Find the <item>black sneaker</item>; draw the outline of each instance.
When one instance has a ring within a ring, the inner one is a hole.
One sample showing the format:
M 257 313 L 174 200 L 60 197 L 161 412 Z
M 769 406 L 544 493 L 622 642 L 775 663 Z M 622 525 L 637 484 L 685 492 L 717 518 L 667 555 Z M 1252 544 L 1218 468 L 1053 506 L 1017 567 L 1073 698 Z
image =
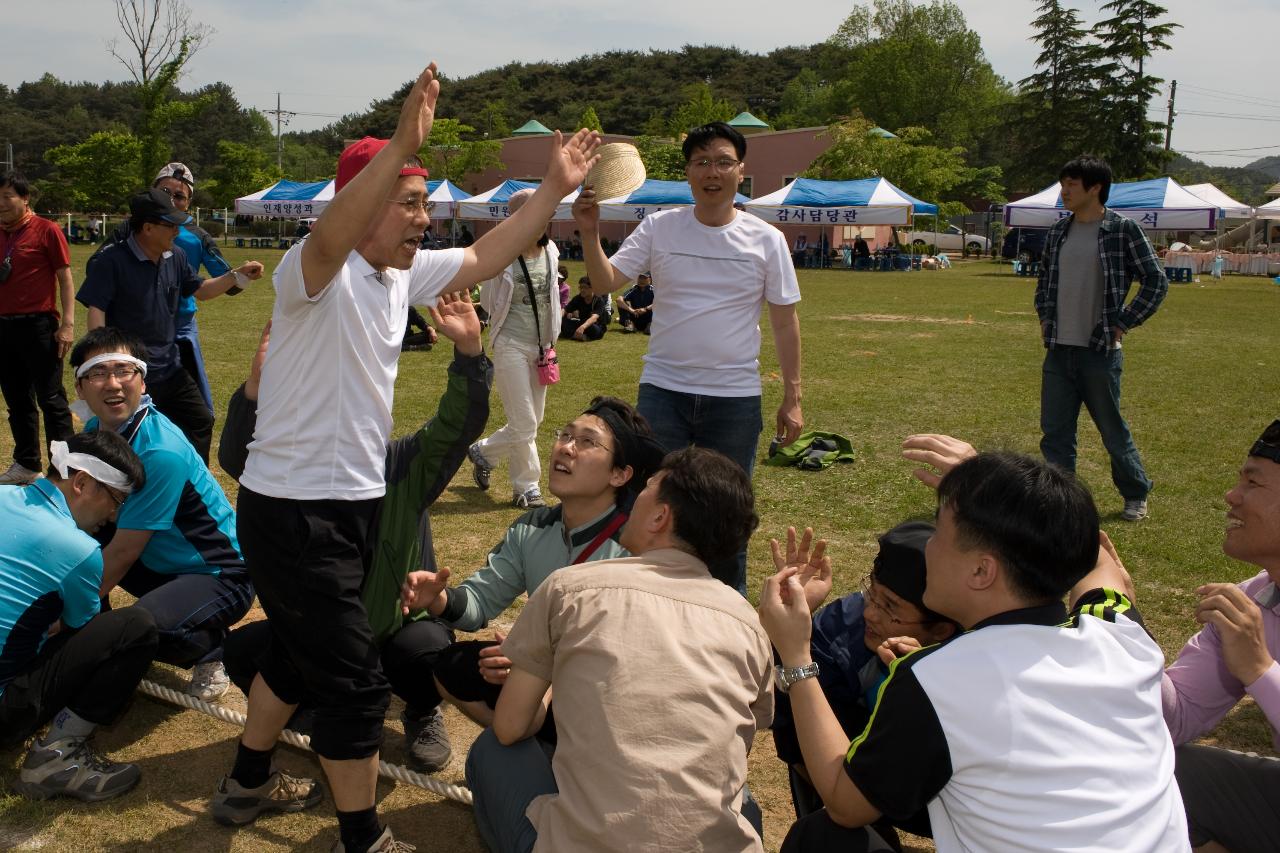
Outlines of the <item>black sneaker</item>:
M 312 779 L 293 777 L 276 769 L 264 784 L 255 788 L 245 788 L 228 775 L 223 777 L 211 802 L 211 814 L 218 823 L 230 826 L 241 826 L 251 823 L 263 812 L 272 811 L 289 813 L 300 811 L 318 804 L 323 797 L 323 787 Z
M 473 464 L 473 478 L 478 487 L 482 490 L 488 490 L 490 486 L 491 475 L 494 467 L 483 455 L 477 442 L 469 447 L 467 453 L 468 457 Z
M 37 738 L 31 744 L 14 787 L 17 791 L 30 798 L 40 800 L 59 795 L 72 797 L 89 802 L 101 801 L 121 795 L 136 785 L 140 778 L 140 771 L 136 765 L 115 763 L 94 751 L 89 738 L 64 738 L 46 743 Z
M 414 770 L 425 773 L 434 773 L 447 766 L 452 756 L 452 751 L 442 712 L 438 707 L 425 716 L 411 717 L 407 709 L 401 717 L 405 734 L 405 750 L 409 766 Z

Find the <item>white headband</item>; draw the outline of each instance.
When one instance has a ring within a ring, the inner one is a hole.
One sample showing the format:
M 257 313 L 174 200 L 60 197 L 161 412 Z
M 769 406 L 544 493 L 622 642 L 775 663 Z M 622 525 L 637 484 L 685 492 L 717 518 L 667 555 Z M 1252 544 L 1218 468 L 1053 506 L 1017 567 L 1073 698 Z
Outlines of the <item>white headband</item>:
M 129 479 L 120 471 L 103 460 L 89 454 L 69 451 L 66 441 L 50 441 L 50 454 L 52 464 L 63 479 L 69 479 L 69 470 L 74 469 L 84 472 L 100 483 L 127 494 L 132 493 L 132 486 Z
M 139 368 L 144 379 L 147 373 L 147 366 L 145 362 L 129 354 L 116 352 L 110 352 L 97 355 L 89 359 L 76 369 L 75 376 L 77 380 L 81 378 L 93 367 L 105 362 L 114 361 L 121 361 L 129 363 Z

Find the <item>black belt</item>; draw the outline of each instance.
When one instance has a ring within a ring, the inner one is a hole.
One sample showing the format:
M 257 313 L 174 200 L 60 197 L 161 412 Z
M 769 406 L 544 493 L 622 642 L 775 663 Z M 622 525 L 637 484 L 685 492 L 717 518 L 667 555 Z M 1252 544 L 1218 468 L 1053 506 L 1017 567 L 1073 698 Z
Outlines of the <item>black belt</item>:
M 39 312 L 35 313 L 20 314 L 8 315 L 0 315 L 0 320 L 26 320 L 54 316 L 53 312 Z

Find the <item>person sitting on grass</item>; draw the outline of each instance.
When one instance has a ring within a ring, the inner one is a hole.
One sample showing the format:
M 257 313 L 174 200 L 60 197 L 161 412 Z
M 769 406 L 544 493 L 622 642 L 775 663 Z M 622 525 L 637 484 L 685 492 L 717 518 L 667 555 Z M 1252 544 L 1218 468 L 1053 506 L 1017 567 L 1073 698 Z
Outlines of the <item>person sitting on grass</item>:
M 708 562 L 736 554 L 758 524 L 750 480 L 738 464 L 716 451 L 694 447 L 669 454 L 638 496 L 620 540 L 635 557 L 561 569 L 532 594 L 504 646 L 511 670 L 494 713 L 493 726 L 478 737 L 467 758 L 467 782 L 473 793 L 475 819 L 482 838 L 493 851 L 662 850 L 762 851 L 761 839 L 744 812 L 748 755 L 756 731 L 769 725 L 774 707 L 769 643 L 747 601 L 709 573 Z M 553 760 L 532 737 L 541 727 L 554 691 L 559 742 Z
M 849 741 L 866 727 L 880 687 L 887 679 L 892 660 L 910 650 L 942 642 L 958 632 L 956 623 L 928 609 L 923 603 L 926 576 L 925 547 L 935 528 L 922 520 L 901 523 L 879 537 L 879 550 L 860 590 L 817 609 L 831 589 L 830 559 L 824 556 L 825 542 L 819 541 L 809 557 L 813 531 L 807 528 L 797 544 L 794 528 L 788 530 L 786 558 L 773 540 L 775 567 L 780 571 L 787 565 L 813 565 L 818 574 L 805 584 L 805 596 L 814 612 L 810 652 L 820 668 L 816 679 Z M 790 786 L 797 819 L 822 809 L 823 803 L 807 776 L 788 696 L 778 694 L 772 731 L 778 757 L 788 765 Z M 905 822 L 903 828 L 917 835 L 929 836 L 927 815 L 921 814 L 916 820 Z M 886 838 L 893 830 L 886 820 L 875 829 Z
M 584 276 L 579 279 L 579 292 L 564 308 L 559 337 L 583 341 L 593 341 L 601 339 L 607 330 L 609 318 L 609 309 L 607 296 L 594 294 L 589 276 Z
M 817 680 L 811 649 L 811 617 L 797 569 L 791 566 L 767 580 L 761 597 L 760 618 L 780 658 L 808 775 L 827 808 L 795 823 L 781 851 L 886 850 L 893 847 L 869 827 L 882 816 L 900 822 L 927 808 L 938 851 L 1075 849 L 1188 850 L 1186 821 L 1173 771 L 1173 747 L 1160 713 L 1161 650 L 1146 632 L 1130 598 L 1130 581 L 1099 524 L 1094 500 L 1073 475 L 1038 460 L 1010 453 L 981 453 L 944 472 L 938 487 L 938 528 L 926 547 L 925 606 L 967 628 L 950 641 L 906 654 L 892 665 L 866 729 L 850 745 Z
M 648 334 L 651 321 L 654 296 L 651 276 L 647 273 L 642 273 L 637 278 L 636 284 L 616 299 L 619 310 L 619 319 L 624 333 L 642 332 Z
M 87 333 L 72 349 L 70 363 L 75 372 L 77 392 L 94 416 L 86 422 L 86 431 L 105 430 L 117 432 L 131 444 L 147 472 L 146 485 L 128 497 L 120 509 L 114 531 L 103 534 L 103 574 L 100 593 L 108 609 L 109 594 L 117 585 L 138 598 L 135 605 L 152 613 L 159 631 L 158 661 L 193 670 L 187 693 L 209 702 L 225 693 L 229 684 L 222 662 L 222 643 L 231 627 L 250 609 L 255 595 L 237 540 L 236 515 L 220 485 L 183 432 L 154 406 L 147 395 L 147 347 L 139 337 L 112 327 L 100 327 Z
M 1249 450 L 1234 487 L 1226 493 L 1227 523 L 1222 549 L 1229 556 L 1262 569 L 1256 576 L 1240 584 L 1210 583 L 1198 587 L 1195 619 L 1205 627 L 1188 641 L 1165 673 L 1162 689 L 1164 717 L 1177 747 L 1177 777 L 1187 815 L 1192 846 L 1203 851 L 1270 850 L 1280 836 L 1280 761 L 1189 742 L 1212 731 L 1246 694 L 1253 698 L 1269 723 L 1274 744 L 1280 746 L 1280 583 L 1280 420 L 1274 420 Z
M 48 732 L 31 743 L 13 788 L 34 800 L 62 794 L 91 802 L 122 795 L 140 781 L 138 766 L 112 762 L 93 749 L 92 736 L 97 726 L 112 723 L 126 707 L 155 654 L 158 634 L 150 613 L 139 607 L 99 614 L 99 592 L 104 560 L 92 533 L 115 517 L 120 504 L 146 484 L 146 474 L 136 454 L 119 435 L 94 431 L 51 442 L 51 464 L 46 477 L 26 486 L 0 487 L 0 748 L 20 744 L 52 719 Z
M 627 556 L 618 539 L 631 499 L 662 460 L 662 453 L 645 420 L 628 403 L 612 397 L 597 397 L 583 413 L 557 432 L 549 462 L 549 488 L 560 504 L 528 511 L 511 524 L 502 540 L 489 552 L 485 565 L 455 587 L 449 587 L 450 570 L 412 572 L 405 580 L 402 598 L 406 613 L 424 609 L 455 629 L 471 632 L 480 631 L 524 593 L 532 593 L 553 573 L 567 565 Z M 491 726 L 493 709 L 511 666 L 503 651 L 504 635 L 496 631 L 496 641 L 459 641 L 439 655 L 432 668 L 439 691 L 479 725 Z M 554 738 L 554 727 L 547 726 L 546 736 Z
M 483 350 L 480 321 L 467 293 L 443 296 L 430 314 L 442 335 L 454 342 L 454 357 L 447 371 L 447 384 L 434 416 L 415 432 L 390 442 L 387 455 L 387 489 L 374 540 L 374 557 L 361 595 L 380 651 L 380 662 L 394 693 L 406 702 L 402 718 L 407 764 L 420 772 L 434 773 L 448 765 L 452 752 L 430 668 L 441 650 L 453 643 L 453 631 L 424 612 L 404 619 L 399 600 L 401 585 L 410 570 L 436 568 L 428 510 L 450 481 L 465 458 L 467 446 L 481 434 L 488 417 L 493 369 Z M 219 463 L 232 477 L 240 476 L 256 424 L 256 407 L 271 329 L 264 331 L 248 380 L 233 395 L 229 404 L 219 448 Z M 261 620 L 236 629 L 226 641 L 226 665 L 230 678 L 247 696 L 258 670 L 257 655 L 270 637 L 270 620 Z M 289 724 L 291 729 L 307 731 L 311 709 L 304 702 Z

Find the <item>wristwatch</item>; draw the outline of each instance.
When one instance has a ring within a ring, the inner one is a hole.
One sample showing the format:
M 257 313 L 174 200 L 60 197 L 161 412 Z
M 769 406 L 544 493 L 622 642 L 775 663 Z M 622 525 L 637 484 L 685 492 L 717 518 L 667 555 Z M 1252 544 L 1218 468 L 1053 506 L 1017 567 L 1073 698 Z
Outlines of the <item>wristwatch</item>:
M 811 662 L 802 666 L 796 667 L 785 667 L 781 665 L 775 666 L 775 676 L 777 688 L 783 693 L 787 693 L 792 685 L 800 681 L 818 676 L 819 670 L 818 662 Z

